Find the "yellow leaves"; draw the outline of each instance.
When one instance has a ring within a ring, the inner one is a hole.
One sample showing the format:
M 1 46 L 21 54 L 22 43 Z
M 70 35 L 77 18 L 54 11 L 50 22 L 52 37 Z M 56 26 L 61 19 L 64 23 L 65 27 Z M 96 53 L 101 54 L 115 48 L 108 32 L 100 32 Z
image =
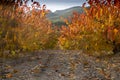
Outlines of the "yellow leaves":
M 66 41 L 66 38 L 62 37 L 60 37 L 59 40 L 59 45 L 64 45 Z
M 108 6 L 110 7 L 103 5 L 99 6 L 91 6 L 90 9 L 85 9 L 86 14 L 77 14 L 75 13 L 71 19 L 71 23 L 67 22 L 67 19 L 66 22 L 68 25 L 68 27 L 64 26 L 62 28 L 60 31 L 61 31 L 61 36 L 60 36 L 62 39 L 58 41 L 60 42 L 64 45 L 60 45 L 64 48 L 67 48 L 64 46 L 66 46 L 72 49 L 77 49 L 75 48 L 81 49 L 79 48 L 91 51 L 95 51 L 99 53 L 101 50 L 101 54 L 103 54 L 102 51 L 112 51 L 113 45 L 112 47 L 112 43 L 106 43 L 106 40 L 110 40 L 111 42 L 117 38 L 118 40 L 118 31 L 119 33 L 118 26 L 119 26 L 118 11 L 112 6 Z M 84 49 L 83 47 L 84 44 Z M 117 22 L 117 26 L 116 24 Z M 64 37 L 62 37 L 63 35 Z M 116 27 L 118 28 L 115 28 Z M 65 41 L 64 39 L 65 38 Z
M 103 25 L 102 24 L 101 29 L 104 29 L 106 27 Z
M 11 52 L 12 56 L 15 56 L 16 52 L 12 50 Z
M 46 13 L 44 12 L 42 12 L 42 17 L 45 16 Z
M 109 21 L 109 26 L 112 26 L 112 23 L 113 19 L 111 14 L 109 14 L 109 19 L 108 23 Z
M 103 14 L 103 9 L 100 9 L 100 16 L 104 15 Z
M 13 36 L 14 41 L 18 40 L 17 39 L 17 37 L 15 36 Z
M 35 37 L 39 36 L 37 35 L 39 34 L 35 34 Z
M 82 39 L 83 39 L 83 36 L 81 35 L 77 38 Z
M 114 31 L 114 35 L 116 35 L 118 33 L 118 29 L 115 28 L 113 31 Z
M 96 16 L 97 20 L 99 17 L 99 13 L 97 11 Z

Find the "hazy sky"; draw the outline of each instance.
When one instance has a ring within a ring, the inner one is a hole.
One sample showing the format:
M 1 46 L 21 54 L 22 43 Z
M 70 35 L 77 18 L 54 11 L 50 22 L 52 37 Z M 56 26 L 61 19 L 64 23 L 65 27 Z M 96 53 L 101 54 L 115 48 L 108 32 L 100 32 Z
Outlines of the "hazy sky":
M 41 5 L 44 4 L 46 4 L 48 10 L 49 9 L 52 11 L 60 10 L 68 8 L 75 6 L 82 6 L 82 4 L 87 0 L 36 0 L 34 1 L 39 1 Z

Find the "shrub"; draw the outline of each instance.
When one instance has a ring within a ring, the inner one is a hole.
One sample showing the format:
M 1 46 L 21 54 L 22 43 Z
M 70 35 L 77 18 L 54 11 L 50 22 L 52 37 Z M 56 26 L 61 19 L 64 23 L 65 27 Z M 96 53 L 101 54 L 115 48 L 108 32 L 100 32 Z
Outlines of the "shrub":
M 45 14 L 46 16 L 47 11 L 45 7 L 47 6 L 43 5 L 42 9 L 38 4 L 36 9 L 36 5 L 33 4 L 32 6 L 32 10 L 30 10 L 30 8 L 26 5 L 22 5 L 24 6 L 19 7 L 14 10 L 11 7 L 9 11 L 9 8 L 6 8 L 6 9 L 2 6 L 0 6 L 0 23 L 0 48 L 2 55 L 5 54 L 4 52 L 8 51 L 8 54 L 14 54 L 18 51 L 32 51 L 36 50 L 52 48 L 52 49 L 56 46 L 57 40 L 57 35 L 55 36 L 52 35 L 56 33 L 56 32 L 51 26 L 51 22 L 50 22 L 47 20 Z
M 11 11 L 12 9 L 8 7 L 6 7 L 0 6 L 0 53 L 4 52 L 4 51 L 8 50 L 12 51 L 13 50 L 17 50 L 20 46 L 20 45 L 17 38 L 18 36 L 18 32 L 16 31 L 18 24 L 18 22 L 15 20 L 17 20 L 15 15 L 14 17 L 14 13 Z
M 112 5 L 105 5 L 97 4 L 97 7 L 96 5 L 92 5 L 91 4 L 90 9 L 88 9 L 84 7 L 85 13 L 82 14 L 74 13 L 72 19 L 71 17 L 71 21 L 66 21 L 66 22 L 68 25 L 68 27 L 64 26 L 61 29 L 61 36 L 59 38 L 59 44 L 62 50 L 63 49 L 81 49 L 85 51 L 87 51 L 87 53 L 95 55 L 102 55 L 106 53 L 107 52 L 112 52 L 115 46 L 113 43 L 114 42 L 116 44 L 120 43 L 120 14 L 119 10 L 120 11 L 119 7 Z M 95 54 L 96 53 L 98 54 Z

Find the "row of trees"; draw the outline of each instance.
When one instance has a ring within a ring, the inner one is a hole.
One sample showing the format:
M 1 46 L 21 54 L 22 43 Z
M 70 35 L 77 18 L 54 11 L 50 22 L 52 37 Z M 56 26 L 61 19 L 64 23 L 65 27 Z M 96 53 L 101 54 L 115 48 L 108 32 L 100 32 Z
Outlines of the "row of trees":
M 106 52 L 111 52 L 112 54 L 112 50 L 115 53 L 119 51 L 120 49 L 120 11 L 119 4 L 112 5 L 114 4 L 109 2 L 107 3 L 102 3 L 98 0 L 94 0 L 94 3 L 93 0 L 89 0 L 90 5 L 91 5 L 89 9 L 87 9 L 83 7 L 85 11 L 85 15 L 84 13 L 82 14 L 74 13 L 72 19 L 71 17 L 71 22 L 67 21 L 66 22 L 68 25 L 68 27 L 64 27 L 64 25 L 61 30 L 61 36 L 59 38 L 59 43 L 61 48 L 64 49 L 81 49 L 85 51 L 90 54 L 96 54 L 94 53 L 95 51 L 97 55 L 106 54 Z
M 85 4 L 83 4 L 83 7 L 85 11 L 86 12 L 81 14 L 75 13 L 73 13 L 73 17 L 71 17 L 71 21 L 67 20 L 66 21 L 67 26 L 62 26 L 59 30 L 55 27 L 52 27 L 51 22 L 47 20 L 45 16 L 47 12 L 46 7 L 45 5 L 41 6 L 38 2 L 31 1 L 33 2 L 32 6 L 32 10 L 30 10 L 30 9 L 26 4 L 28 0 L 1 0 L 0 3 L 0 45 L 1 55 L 3 55 L 8 51 L 14 56 L 16 52 L 23 51 L 30 51 L 44 49 L 67 49 L 82 50 L 92 55 L 103 55 L 107 53 L 108 52 L 115 52 L 120 50 L 120 1 L 118 0 L 90 0 L 86 1 L 91 5 L 89 9 L 84 7 Z M 13 6 L 12 6 L 11 10 L 9 7 L 5 8 L 8 3 L 9 3 L 9 5 L 14 5 L 19 4 L 16 8 L 15 6 L 13 11 Z M 24 5 L 20 6 L 20 5 L 24 3 L 25 3 Z
M 52 30 L 54 29 L 50 26 L 52 26 L 50 21 L 47 20 L 45 15 L 46 15 L 47 12 L 46 7 L 45 5 L 41 6 L 37 2 L 33 2 L 31 10 L 26 4 L 25 4 L 19 7 L 14 8 L 14 6 L 6 6 L 1 4 L 0 7 L 0 54 L 1 56 L 5 55 L 10 56 L 8 55 L 13 56 L 17 54 L 15 53 L 19 53 L 21 51 L 31 51 L 45 49 L 53 49 L 55 47 L 56 41 L 56 36 L 53 34 L 56 34 L 56 30 Z

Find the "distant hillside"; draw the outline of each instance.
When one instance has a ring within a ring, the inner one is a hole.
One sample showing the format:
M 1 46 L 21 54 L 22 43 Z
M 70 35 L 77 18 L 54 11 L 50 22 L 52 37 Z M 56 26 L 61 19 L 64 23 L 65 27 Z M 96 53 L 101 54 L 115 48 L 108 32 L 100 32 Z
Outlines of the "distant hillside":
M 53 13 L 56 14 L 60 16 L 66 16 L 64 17 L 69 16 L 74 12 L 82 13 L 83 12 L 83 8 L 79 6 L 74 7 L 63 10 L 58 10 Z
M 67 18 L 73 14 L 73 12 L 83 13 L 83 8 L 79 6 L 75 6 L 75 7 L 68 8 L 68 9 L 61 10 L 57 10 L 54 12 L 49 12 L 51 13 L 47 14 L 47 18 L 53 22 L 53 23 L 57 22 L 61 22 L 62 20 L 61 21 L 60 17 Z

